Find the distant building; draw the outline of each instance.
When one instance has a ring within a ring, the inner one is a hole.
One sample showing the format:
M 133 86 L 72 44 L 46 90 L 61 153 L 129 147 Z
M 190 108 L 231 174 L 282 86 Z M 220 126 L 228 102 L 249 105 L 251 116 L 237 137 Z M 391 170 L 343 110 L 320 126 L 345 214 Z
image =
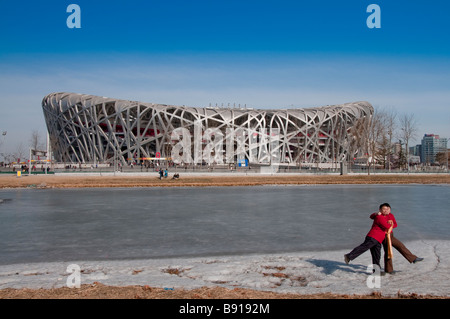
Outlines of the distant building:
M 413 155 L 409 155 L 408 158 L 408 162 L 411 166 L 412 165 L 420 164 L 421 160 L 420 162 L 420 156 Z
M 434 164 L 436 161 L 436 155 L 441 152 L 446 152 L 448 139 L 446 138 L 442 138 L 438 135 L 432 134 L 425 134 L 422 140 L 421 147 L 421 162 L 424 164 Z
M 414 146 L 413 146 L 409 148 L 409 154 L 414 156 L 418 156 L 420 159 L 422 146 L 423 145 L 419 144 Z

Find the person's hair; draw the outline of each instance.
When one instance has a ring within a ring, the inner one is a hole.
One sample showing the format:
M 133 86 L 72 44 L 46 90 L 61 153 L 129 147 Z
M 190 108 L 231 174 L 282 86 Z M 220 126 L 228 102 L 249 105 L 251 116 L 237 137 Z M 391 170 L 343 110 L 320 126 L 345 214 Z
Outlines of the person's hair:
M 380 209 L 385 206 L 390 208 L 390 205 L 388 203 L 384 203 L 380 205 L 379 208 Z

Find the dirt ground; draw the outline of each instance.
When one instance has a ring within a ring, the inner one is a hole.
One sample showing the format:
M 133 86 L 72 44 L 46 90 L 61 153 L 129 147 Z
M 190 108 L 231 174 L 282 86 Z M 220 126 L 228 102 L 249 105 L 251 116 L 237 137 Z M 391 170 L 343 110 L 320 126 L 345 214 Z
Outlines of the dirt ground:
M 169 178 L 160 180 L 157 176 L 75 176 L 41 175 L 26 176 L 4 175 L 0 176 L 0 188 L 67 188 L 90 187 L 164 187 L 187 186 L 205 187 L 212 186 L 251 186 L 273 184 L 271 185 L 340 184 L 446 184 L 450 184 L 450 174 L 438 174 L 434 175 L 422 174 L 399 175 L 395 174 L 377 175 L 312 175 L 230 176 L 189 176 L 183 177 L 181 173 L 180 179 L 173 180 Z M 219 287 L 206 287 L 190 290 L 178 289 L 168 290 L 146 286 L 132 286 L 120 287 L 106 286 L 100 283 L 96 283 L 74 288 L 34 289 L 16 289 L 8 288 L 0 290 L 0 299 L 378 299 L 391 298 L 377 294 L 361 296 L 353 295 L 317 294 L 313 295 L 293 294 L 284 294 L 272 292 L 238 288 L 230 289 Z M 398 299 L 446 299 L 450 297 L 423 296 L 412 294 L 392 297 Z
M 20 177 L 9 175 L 0 175 L 0 188 L 21 188 L 25 187 L 42 188 L 67 188 L 90 187 L 164 187 L 187 186 L 207 187 L 210 186 L 251 186 L 272 184 L 273 185 L 334 184 L 407 184 L 411 183 L 424 184 L 450 184 L 450 174 L 420 174 L 400 175 L 396 174 L 374 175 L 284 175 L 266 175 L 206 176 L 188 176 L 184 177 L 181 173 L 179 179 L 164 178 L 161 180 L 156 175 L 142 176 L 132 176 L 128 175 L 118 176 L 99 176 L 35 175 L 23 175 Z
M 96 282 L 96 283 L 83 285 L 79 288 L 68 288 L 68 287 L 48 289 L 16 289 L 8 288 L 0 290 L 0 299 L 448 299 L 448 297 L 439 297 L 427 295 L 418 295 L 414 294 L 406 295 L 399 295 L 392 297 L 383 296 L 379 293 L 375 293 L 368 295 L 339 295 L 330 293 L 307 295 L 302 294 L 280 293 L 239 288 L 229 289 L 221 287 L 206 287 L 189 290 L 179 289 L 169 290 L 162 288 L 157 288 L 146 286 L 131 286 L 121 287 L 107 286 Z

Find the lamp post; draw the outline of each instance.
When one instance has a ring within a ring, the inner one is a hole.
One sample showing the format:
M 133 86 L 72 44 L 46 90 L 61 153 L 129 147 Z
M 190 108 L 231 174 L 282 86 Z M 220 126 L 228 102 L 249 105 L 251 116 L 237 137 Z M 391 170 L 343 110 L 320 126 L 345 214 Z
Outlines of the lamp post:
M 448 154 L 449 156 L 448 152 L 448 148 L 446 145 L 446 160 L 447 174 L 449 172 L 448 161 Z
M 445 155 L 446 163 L 447 173 L 449 172 L 448 161 L 448 148 L 447 143 L 448 145 L 448 139 L 445 139 L 445 146 L 444 144 L 445 150 Z
M 392 140 L 392 131 L 389 127 L 388 135 L 389 133 L 389 138 L 388 155 L 388 160 L 387 158 L 388 164 L 388 171 L 391 172 L 391 165 L 392 143 L 391 138 Z
M 4 141 L 5 137 L 7 133 L 7 131 L 3 131 L 2 134 L 2 140 L 0 142 L 0 147 L 1 147 Z M 4 153 L 1 154 L 4 159 L 5 154 L 4 156 Z

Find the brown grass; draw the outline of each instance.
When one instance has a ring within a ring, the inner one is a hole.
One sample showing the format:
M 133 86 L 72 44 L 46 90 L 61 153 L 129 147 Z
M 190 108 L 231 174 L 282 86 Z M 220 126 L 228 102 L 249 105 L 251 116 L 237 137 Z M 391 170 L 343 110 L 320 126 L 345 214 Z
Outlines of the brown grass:
M 159 180 L 159 178 L 153 175 L 147 176 L 94 176 L 36 175 L 16 177 L 15 175 L 4 175 L 0 176 L 0 188 L 21 188 L 26 187 L 49 188 L 68 188 L 91 187 L 165 187 L 188 186 L 200 187 L 217 186 L 252 186 L 273 184 L 274 185 L 335 184 L 409 184 L 413 183 L 420 184 L 450 184 L 450 174 L 419 174 L 401 175 L 397 174 L 373 175 L 284 175 L 270 175 L 266 176 L 262 175 L 212 176 L 188 176 L 184 177 L 181 173 L 181 178 L 175 180 L 170 178 Z
M 127 286 L 123 287 L 107 286 L 96 282 L 92 284 L 85 284 L 78 288 L 70 288 L 66 287 L 47 289 L 18 289 L 8 288 L 0 290 L 0 299 L 448 299 L 448 297 L 442 297 L 427 295 L 407 294 L 399 294 L 392 297 L 384 296 L 380 293 L 374 293 L 367 295 L 342 295 L 329 293 L 313 294 L 278 293 L 269 291 L 262 291 L 240 288 L 231 289 L 220 287 L 204 287 L 190 290 L 180 289 L 174 289 L 156 288 L 148 286 Z

